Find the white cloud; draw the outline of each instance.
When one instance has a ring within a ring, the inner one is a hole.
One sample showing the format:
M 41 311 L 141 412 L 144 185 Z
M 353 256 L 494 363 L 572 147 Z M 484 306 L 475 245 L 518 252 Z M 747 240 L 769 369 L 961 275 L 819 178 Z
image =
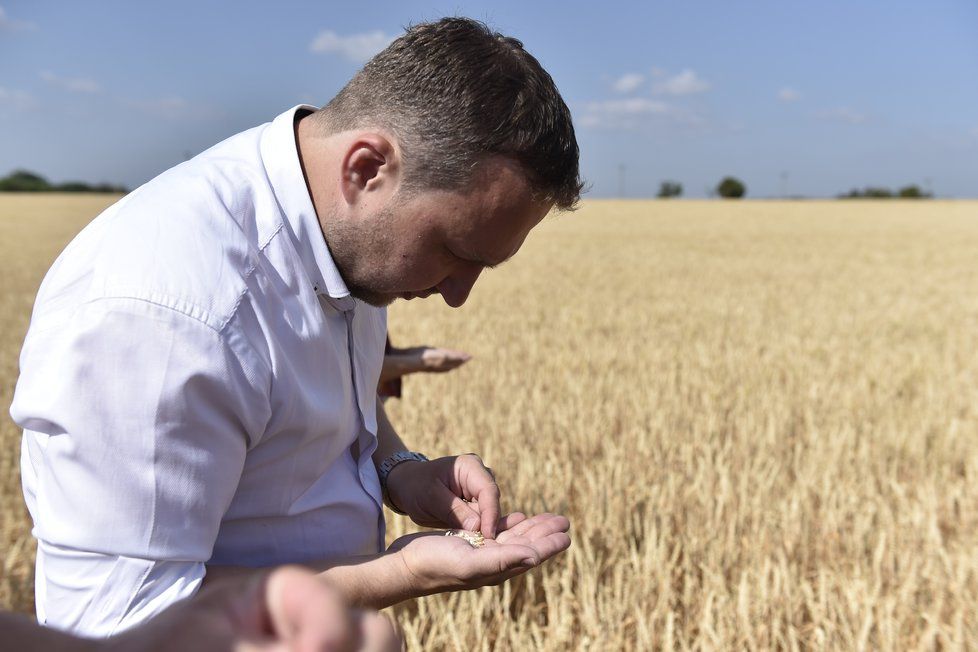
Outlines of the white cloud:
M 330 30 L 323 30 L 313 41 L 310 45 L 310 51 L 320 53 L 337 53 L 353 62 L 362 63 L 368 60 L 375 54 L 384 49 L 395 37 L 378 30 L 363 33 L 341 36 Z
M 847 107 L 839 107 L 816 112 L 816 117 L 825 121 L 838 122 L 849 124 L 862 124 L 868 122 L 868 117 L 864 114 Z
M 648 124 L 654 119 L 663 119 L 674 123 L 692 126 L 702 125 L 703 119 L 689 111 L 662 101 L 648 98 L 627 98 L 592 102 L 584 105 L 581 115 L 576 121 L 581 127 L 595 127 L 629 129 L 638 128 Z
M 620 100 L 612 100 L 589 103 L 586 108 L 589 113 L 601 113 L 615 115 L 660 114 L 668 113 L 672 108 L 666 103 L 645 98 L 632 98 Z
M 710 89 L 710 83 L 699 77 L 696 72 L 690 69 L 685 69 L 676 75 L 656 84 L 653 89 L 657 93 L 676 96 L 689 95 L 704 92 Z
M 17 110 L 26 110 L 32 108 L 35 104 L 35 100 L 31 94 L 23 90 L 11 89 L 0 87 L 0 108 L 7 107 Z
M 801 98 L 801 94 L 795 89 L 788 87 L 783 87 L 778 91 L 777 96 L 778 99 L 783 102 L 793 102 L 797 101 Z
M 9 31 L 20 30 L 28 30 L 36 28 L 34 24 L 26 21 L 16 20 L 9 17 L 3 7 L 0 7 L 0 31 L 9 30 Z
M 93 80 L 88 78 L 69 78 L 59 76 L 49 71 L 44 71 L 39 74 L 43 80 L 65 91 L 80 93 L 97 93 L 101 91 L 101 86 Z
M 643 75 L 636 73 L 626 73 L 616 80 L 615 81 L 612 86 L 615 91 L 623 93 L 631 92 L 637 89 L 645 81 L 645 77 Z

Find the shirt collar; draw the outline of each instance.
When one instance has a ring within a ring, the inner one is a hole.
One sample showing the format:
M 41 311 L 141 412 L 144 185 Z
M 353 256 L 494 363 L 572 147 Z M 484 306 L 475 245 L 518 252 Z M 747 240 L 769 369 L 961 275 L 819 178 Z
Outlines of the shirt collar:
M 295 116 L 298 111 L 317 111 L 314 106 L 298 105 L 274 118 L 262 135 L 260 143 L 261 157 L 274 194 L 284 215 L 297 251 L 317 293 L 338 301 L 329 302 L 343 304 L 352 303 L 352 298 L 327 247 L 316 212 L 306 185 L 299 158 L 294 125 Z

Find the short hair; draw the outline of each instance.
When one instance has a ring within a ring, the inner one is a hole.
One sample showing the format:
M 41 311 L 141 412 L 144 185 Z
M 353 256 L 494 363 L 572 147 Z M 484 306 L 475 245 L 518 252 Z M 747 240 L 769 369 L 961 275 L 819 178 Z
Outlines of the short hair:
M 455 190 L 469 183 L 478 165 L 489 156 L 498 155 L 512 159 L 522 167 L 535 198 L 552 203 L 562 210 L 573 210 L 584 186 L 579 176 L 579 150 L 569 110 L 548 73 L 517 39 L 495 32 L 481 22 L 461 17 L 451 17 L 413 26 L 370 60 L 316 116 L 330 133 L 365 127 L 386 127 L 396 135 L 404 152 L 405 186 L 409 189 L 433 188 Z

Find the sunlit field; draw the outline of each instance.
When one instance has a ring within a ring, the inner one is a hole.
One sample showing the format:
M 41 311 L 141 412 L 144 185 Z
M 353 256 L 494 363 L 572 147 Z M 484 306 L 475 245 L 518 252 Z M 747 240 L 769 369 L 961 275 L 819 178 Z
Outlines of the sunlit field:
M 560 512 L 571 518 L 573 544 L 564 556 L 503 587 L 422 599 L 394 610 L 411 650 L 886 649 L 976 649 L 978 643 L 978 202 L 825 201 L 807 202 L 589 201 L 577 213 L 549 216 L 510 263 L 485 273 L 465 307 L 451 311 L 434 298 L 397 304 L 390 311 L 391 336 L 397 345 L 436 344 L 469 350 L 475 359 L 451 375 L 406 378 L 403 398 L 387 403 L 393 420 L 411 447 L 434 456 L 475 450 L 496 470 L 507 510 Z M 66 240 L 113 198 L 0 196 L 0 404 L 8 408 L 33 295 L 46 269 Z M 31 611 L 33 544 L 18 482 L 19 432 L 5 413 L 0 420 L 0 533 L 3 549 L 0 604 L 19 611 Z M 391 538 L 414 527 L 392 515 Z

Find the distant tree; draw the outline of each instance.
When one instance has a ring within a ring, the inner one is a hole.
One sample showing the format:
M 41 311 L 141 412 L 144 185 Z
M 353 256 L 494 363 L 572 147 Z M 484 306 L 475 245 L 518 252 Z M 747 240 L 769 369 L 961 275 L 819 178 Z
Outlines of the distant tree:
M 910 184 L 899 189 L 898 194 L 899 198 L 910 198 L 914 199 L 931 198 L 933 194 L 922 191 L 916 184 Z
M 16 170 L 8 176 L 0 179 L 0 192 L 85 192 L 108 193 L 128 193 L 127 189 L 123 186 L 101 183 L 94 186 L 81 181 L 71 181 L 54 185 L 50 184 L 45 178 L 35 173 L 25 170 Z
M 867 187 L 863 192 L 863 196 L 869 198 L 889 198 L 893 197 L 893 193 L 890 189 L 881 187 Z
M 746 193 L 746 186 L 739 179 L 727 176 L 721 181 L 716 188 L 716 193 L 723 198 L 742 198 Z
M 660 187 L 656 197 L 663 198 L 667 198 L 678 197 L 682 195 L 683 189 L 681 183 L 670 181 L 663 181 L 660 185 Z
M 41 192 L 51 190 L 51 186 L 45 178 L 35 173 L 25 170 L 16 170 L 7 177 L 0 179 L 0 191 L 17 192 Z
M 845 194 L 839 195 L 839 198 L 849 199 L 856 198 L 884 199 L 895 198 L 929 198 L 934 195 L 921 190 L 918 186 L 912 184 L 901 188 L 895 192 L 888 188 L 869 186 L 861 190 L 857 189 L 853 189 Z
M 89 191 L 101 193 L 126 193 L 129 191 L 126 187 L 119 185 L 115 185 L 103 182 L 91 187 Z
M 89 184 L 77 181 L 70 181 L 59 184 L 54 188 L 58 191 L 67 192 L 91 192 L 92 188 Z

